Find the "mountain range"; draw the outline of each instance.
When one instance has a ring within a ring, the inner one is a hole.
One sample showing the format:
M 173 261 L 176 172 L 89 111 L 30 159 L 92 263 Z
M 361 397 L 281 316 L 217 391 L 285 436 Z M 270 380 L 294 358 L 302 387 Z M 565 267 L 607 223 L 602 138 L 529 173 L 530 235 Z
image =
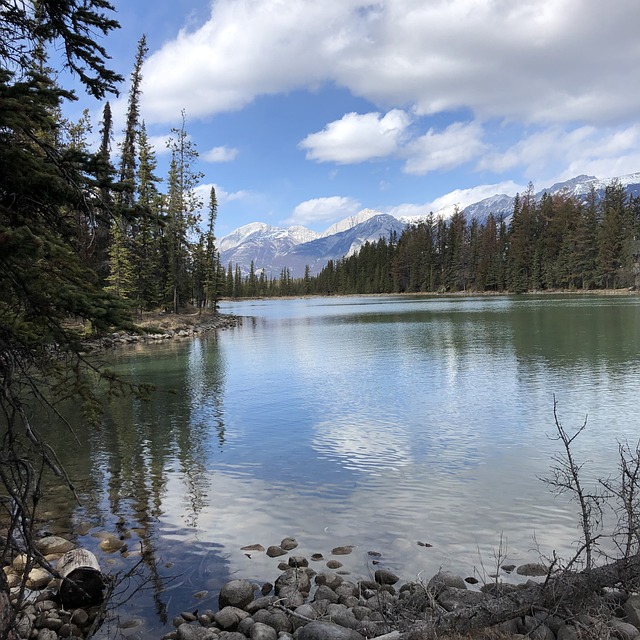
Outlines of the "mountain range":
M 393 232 L 399 236 L 408 224 L 415 224 L 425 220 L 425 216 L 419 216 L 398 218 L 370 209 L 364 209 L 355 215 L 347 217 L 322 232 L 316 232 L 302 226 L 276 227 L 258 221 L 241 227 L 219 240 L 218 244 L 222 265 L 239 265 L 243 274 L 248 275 L 252 261 L 256 272 L 264 271 L 268 277 L 278 278 L 283 269 L 288 269 L 291 277 L 302 277 L 308 264 L 311 275 L 319 273 L 329 260 L 336 260 L 355 254 L 367 241 L 374 242 L 383 237 L 388 238 Z M 593 176 L 581 175 L 564 182 L 557 183 L 536 193 L 537 200 L 545 193 L 552 195 L 563 192 L 580 199 L 586 199 L 593 186 L 599 199 L 603 196 L 606 187 L 614 180 L 619 181 L 630 195 L 640 196 L 640 172 L 603 180 Z M 507 218 L 512 214 L 514 198 L 505 194 L 496 194 L 464 208 L 467 219 L 475 218 L 482 223 L 491 213 Z M 450 207 L 433 213 L 435 217 L 449 218 L 455 207 Z

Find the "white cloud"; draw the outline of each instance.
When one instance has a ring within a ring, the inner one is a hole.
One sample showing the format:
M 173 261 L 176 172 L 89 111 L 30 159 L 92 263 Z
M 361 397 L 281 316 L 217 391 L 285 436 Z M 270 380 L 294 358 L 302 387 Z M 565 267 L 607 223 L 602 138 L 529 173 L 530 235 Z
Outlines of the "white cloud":
M 209 19 L 199 26 L 185 29 L 150 56 L 145 65 L 142 102 L 147 121 L 171 121 L 184 107 L 192 118 L 243 107 L 258 96 L 335 83 L 385 109 L 413 104 L 420 115 L 465 108 L 481 118 L 505 117 L 526 122 L 575 122 L 608 123 L 634 118 L 640 110 L 637 33 L 640 5 L 636 0 L 618 0 L 612 3 L 571 0 L 474 0 L 378 0 L 326 0 L 312 4 L 303 0 L 219 0 L 212 2 Z
M 587 174 L 602 177 L 621 175 L 637 171 L 640 166 L 640 125 L 636 124 L 628 127 L 599 129 L 589 126 L 578 127 L 570 130 L 557 126 L 547 128 L 533 132 L 504 150 L 497 149 L 484 155 L 476 168 L 483 170 L 489 170 L 498 173 L 517 168 L 536 183 L 545 184 L 555 181 L 568 179 L 580 174 Z
M 484 147 L 482 140 L 482 127 L 477 123 L 464 123 L 456 122 L 449 126 L 442 132 L 438 133 L 431 130 L 408 145 L 407 150 L 410 156 L 406 162 L 404 169 L 406 173 L 420 175 L 439 169 L 450 169 L 474 159 L 481 153 Z
M 301 203 L 295 207 L 293 215 L 284 223 L 294 225 L 305 225 L 330 222 L 347 217 L 356 213 L 361 207 L 361 203 L 354 199 L 349 197 L 339 196 L 332 196 L 312 199 Z
M 155 152 L 156 156 L 166 155 L 170 153 L 170 151 L 167 144 L 171 137 L 171 134 L 167 134 L 161 135 L 148 136 L 148 142 Z
M 322 131 L 310 134 L 299 144 L 300 148 L 308 150 L 305 158 L 322 162 L 335 162 L 341 164 L 356 163 L 392 155 L 396 152 L 405 135 L 406 130 L 410 123 L 410 117 L 402 110 L 394 109 L 383 116 L 379 113 L 356 114 L 352 113 L 345 114 L 341 119 L 327 124 Z
M 249 191 L 241 190 L 234 192 L 229 192 L 220 186 L 214 183 L 209 183 L 205 184 L 200 184 L 195 190 L 197 195 L 204 204 L 204 209 L 206 210 L 209 204 L 210 193 L 213 186 L 215 189 L 217 202 L 219 207 L 229 202 L 246 199 L 249 195 Z
M 202 159 L 208 162 L 216 163 L 233 161 L 237 157 L 238 153 L 237 149 L 224 146 L 218 146 L 200 154 Z

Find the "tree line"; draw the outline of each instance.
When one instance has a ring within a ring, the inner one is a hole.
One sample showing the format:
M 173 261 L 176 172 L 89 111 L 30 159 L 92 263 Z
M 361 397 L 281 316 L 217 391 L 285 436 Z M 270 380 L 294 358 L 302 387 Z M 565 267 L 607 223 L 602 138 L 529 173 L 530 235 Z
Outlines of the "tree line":
M 638 286 L 640 245 L 640 198 L 627 193 L 623 185 L 614 179 L 606 188 L 601 199 L 593 188 L 584 200 L 563 192 L 552 195 L 546 193 L 536 200 L 533 185 L 515 197 L 512 214 L 509 219 L 491 214 L 482 223 L 475 219 L 467 220 L 463 211 L 457 209 L 448 220 L 431 215 L 425 222 L 409 227 L 401 234 L 365 243 L 358 253 L 327 264 L 317 276 L 310 276 L 308 267 L 303 278 L 289 278 L 285 269 L 279 279 L 268 280 L 261 274 L 255 275 L 253 265 L 250 274 L 224 288 L 230 296 L 281 295 L 452 292 L 501 292 L 520 293 L 529 291 L 613 289 Z

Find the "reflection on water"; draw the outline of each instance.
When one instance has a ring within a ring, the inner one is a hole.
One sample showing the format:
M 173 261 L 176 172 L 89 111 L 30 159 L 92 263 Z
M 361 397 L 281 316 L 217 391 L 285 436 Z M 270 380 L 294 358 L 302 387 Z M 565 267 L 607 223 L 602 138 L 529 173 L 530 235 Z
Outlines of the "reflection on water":
M 482 553 L 486 561 L 504 531 L 513 563 L 536 558 L 535 543 L 543 553 L 567 553 L 577 536 L 575 506 L 553 498 L 536 478 L 546 472 L 555 444 L 545 436 L 553 431 L 553 395 L 557 397 L 564 426 L 579 426 L 588 413 L 589 425 L 574 451 L 581 460 L 592 459 L 588 473 L 607 475 L 615 464 L 616 438 L 637 438 L 636 402 L 640 371 L 640 298 L 560 297 L 431 298 L 385 297 L 242 302 L 224 305 L 223 311 L 247 316 L 241 327 L 205 338 L 120 352 L 114 364 L 119 372 L 138 382 L 151 382 L 158 388 L 150 403 L 122 399 L 110 403 L 100 430 L 77 428 L 79 445 L 72 444 L 62 427 L 56 435 L 64 462 L 77 480 L 84 500 L 80 508 L 58 499 L 62 529 L 87 524 L 80 542 L 96 549 L 98 540 L 90 535 L 102 529 L 121 533 L 132 555 L 103 558 L 115 570 L 125 570 L 140 555 L 150 587 L 130 600 L 121 614 L 145 616 L 139 637 L 156 637 L 166 619 L 185 609 L 215 607 L 218 587 L 233 576 L 262 581 L 275 579 L 277 562 L 260 553 L 245 554 L 239 547 L 259 542 L 265 547 L 293 534 L 300 542 L 300 554 L 328 553 L 339 544 L 355 544 L 355 553 L 340 560 L 358 576 L 368 574 L 368 549 L 382 551 L 384 563 L 408 579 L 444 567 L 471 574 Z M 209 592 L 197 601 L 195 592 Z

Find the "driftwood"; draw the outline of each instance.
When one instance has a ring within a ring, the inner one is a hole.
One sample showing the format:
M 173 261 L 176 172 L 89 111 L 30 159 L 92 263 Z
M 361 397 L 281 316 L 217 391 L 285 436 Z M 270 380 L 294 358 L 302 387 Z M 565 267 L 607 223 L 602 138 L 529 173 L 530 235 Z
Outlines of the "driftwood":
M 497 598 L 489 598 L 477 605 L 458 609 L 438 615 L 415 629 L 433 629 L 439 632 L 454 631 L 460 633 L 466 633 L 490 627 L 537 611 L 577 613 L 596 600 L 605 588 L 621 587 L 625 589 L 637 588 L 640 583 L 640 555 L 635 555 L 627 559 L 623 558 L 609 564 L 580 572 L 563 571 L 549 577 L 544 584 L 538 584 L 512 591 L 505 595 Z

